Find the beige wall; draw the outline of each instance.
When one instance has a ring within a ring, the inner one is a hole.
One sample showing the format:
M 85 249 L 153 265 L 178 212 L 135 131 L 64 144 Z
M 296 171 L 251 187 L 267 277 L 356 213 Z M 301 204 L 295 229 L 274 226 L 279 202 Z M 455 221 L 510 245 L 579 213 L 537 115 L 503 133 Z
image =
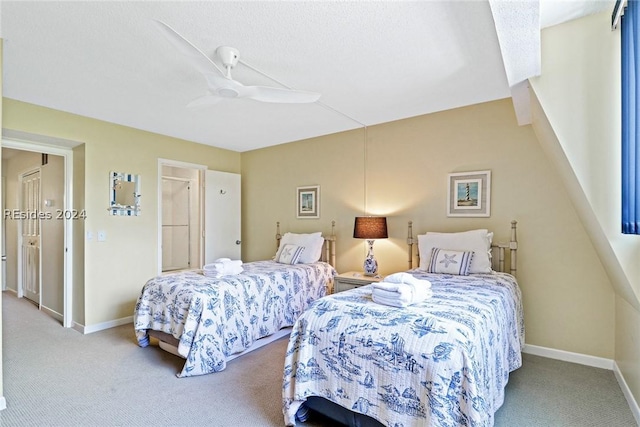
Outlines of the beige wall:
M 538 121 L 542 142 L 548 145 L 553 161 L 562 167 L 565 181 L 573 189 L 571 195 L 594 242 L 616 292 L 615 359 L 636 400 L 640 401 L 640 288 L 640 238 L 621 234 L 620 147 L 620 31 L 610 31 L 610 13 L 602 13 L 546 29 L 542 33 L 542 76 L 531 80 L 532 88 L 544 114 Z M 548 118 L 549 126 L 539 124 Z
M 614 293 L 605 272 L 557 173 L 541 148 L 531 126 L 517 126 L 511 100 L 507 99 L 385 124 L 367 128 L 365 187 L 365 148 L 362 130 L 349 132 L 242 153 L 243 187 L 243 254 L 247 261 L 274 255 L 273 233 L 275 221 L 282 221 L 283 231 L 329 231 L 331 219 L 338 222 L 338 271 L 360 269 L 365 255 L 365 242 L 352 238 L 354 216 L 363 213 L 366 198 L 367 213 L 388 215 L 390 239 L 376 241 L 375 250 L 382 274 L 407 268 L 406 222 L 413 220 L 415 234 L 431 231 L 455 231 L 473 228 L 494 229 L 498 241 L 508 241 L 511 219 L 518 220 L 520 245 L 518 278 L 523 292 L 527 343 L 552 348 L 608 358 L 614 355 Z M 450 218 L 446 217 L 447 173 L 487 169 L 492 171 L 491 218 Z M 295 220 L 295 188 L 303 185 L 321 185 L 321 220 Z
M 41 279 L 42 307 L 53 313 L 57 319 L 63 320 L 64 310 L 64 221 L 60 219 L 59 215 L 64 215 L 64 157 L 55 155 L 48 155 L 47 164 L 40 167 L 41 173 L 41 198 L 43 202 L 42 211 L 50 214 L 53 219 L 41 221 Z M 51 206 L 44 205 L 45 200 L 51 200 Z
M 204 165 L 212 169 L 240 173 L 240 153 L 224 150 L 49 109 L 5 98 L 3 102 L 3 128 L 84 143 L 84 153 L 75 148 L 74 153 L 84 157 L 84 164 L 75 168 L 74 183 L 84 184 L 84 206 L 76 206 L 86 209 L 87 218 L 82 225 L 85 232 L 94 232 L 94 240 L 84 242 L 84 267 L 83 283 L 74 277 L 74 296 L 83 298 L 83 308 L 78 308 L 78 301 L 74 301 L 74 307 L 83 313 L 84 325 L 91 326 L 131 316 L 142 285 L 158 271 L 158 158 L 163 158 Z M 109 216 L 109 171 L 141 174 L 141 215 L 136 217 Z M 98 242 L 95 235 L 99 231 L 106 232 L 106 242 Z M 85 238 L 75 235 L 74 241 Z M 81 319 L 76 312 L 73 319 Z

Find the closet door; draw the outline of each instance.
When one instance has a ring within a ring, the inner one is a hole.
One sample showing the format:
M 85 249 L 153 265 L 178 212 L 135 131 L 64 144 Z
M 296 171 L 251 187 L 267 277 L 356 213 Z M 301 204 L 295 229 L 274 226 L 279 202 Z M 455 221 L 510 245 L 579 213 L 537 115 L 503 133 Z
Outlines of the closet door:
M 38 216 L 41 210 L 40 203 L 41 192 L 40 187 L 40 170 L 28 173 L 21 176 L 21 212 L 25 214 L 25 218 L 21 219 L 22 247 L 21 270 L 21 284 L 24 297 L 34 302 L 39 306 L 41 305 L 40 296 L 40 221 Z
M 239 174 L 207 170 L 205 182 L 205 210 L 206 214 L 204 227 L 205 231 L 205 264 L 220 258 L 241 259 L 241 179 Z

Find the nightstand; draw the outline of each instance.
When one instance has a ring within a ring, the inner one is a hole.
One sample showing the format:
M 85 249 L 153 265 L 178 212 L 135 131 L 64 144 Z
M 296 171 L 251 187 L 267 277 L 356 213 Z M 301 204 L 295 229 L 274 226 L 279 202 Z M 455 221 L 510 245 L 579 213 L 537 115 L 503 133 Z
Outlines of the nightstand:
M 345 272 L 334 277 L 334 293 L 340 292 L 358 287 L 372 283 L 381 281 L 384 278 L 381 276 L 365 276 L 364 273 L 355 271 Z

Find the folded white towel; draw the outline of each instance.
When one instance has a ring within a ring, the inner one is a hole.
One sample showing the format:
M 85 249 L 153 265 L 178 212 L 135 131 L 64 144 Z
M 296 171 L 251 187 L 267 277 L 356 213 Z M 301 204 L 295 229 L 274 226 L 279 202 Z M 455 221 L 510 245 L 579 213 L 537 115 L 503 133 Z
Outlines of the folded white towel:
M 384 282 L 391 283 L 403 283 L 421 285 L 425 286 L 429 288 L 431 287 L 431 283 L 427 280 L 423 279 L 419 279 L 411 274 L 404 272 L 400 272 L 398 273 L 394 273 L 389 275 L 384 278 Z
M 231 260 L 228 258 L 221 258 L 211 263 L 207 264 L 203 266 L 202 270 L 204 275 L 208 277 L 219 277 L 227 275 L 235 275 L 240 273 L 243 271 L 242 262 L 241 260 Z
M 385 291 L 378 289 L 374 289 L 372 293 L 372 298 L 375 303 L 402 308 L 418 303 L 427 299 L 432 296 L 432 290 L 427 290 L 427 292 L 424 299 L 410 303 L 404 301 L 400 298 L 394 297 L 387 297 L 386 294 L 381 294 Z
M 213 263 L 206 264 L 201 268 L 204 270 L 208 270 L 215 271 L 222 270 L 220 269 L 224 268 L 224 264 L 219 262 L 215 262 Z
M 431 283 L 427 280 L 417 279 L 410 275 L 405 273 L 398 273 L 386 277 L 383 281 L 373 284 L 372 299 L 376 302 L 383 304 L 403 307 L 420 302 L 432 296 Z M 394 282 L 387 282 L 390 276 Z

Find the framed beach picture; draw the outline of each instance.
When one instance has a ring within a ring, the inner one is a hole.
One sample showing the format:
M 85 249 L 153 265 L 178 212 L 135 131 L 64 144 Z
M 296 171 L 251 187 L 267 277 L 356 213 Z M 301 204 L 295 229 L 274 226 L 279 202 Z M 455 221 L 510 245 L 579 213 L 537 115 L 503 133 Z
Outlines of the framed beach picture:
M 320 217 L 320 186 L 305 186 L 303 187 L 297 187 L 296 191 L 297 205 L 297 218 L 314 218 L 316 219 Z
M 448 189 L 447 216 L 452 217 L 490 217 L 491 171 L 479 171 L 455 173 L 449 174 Z

